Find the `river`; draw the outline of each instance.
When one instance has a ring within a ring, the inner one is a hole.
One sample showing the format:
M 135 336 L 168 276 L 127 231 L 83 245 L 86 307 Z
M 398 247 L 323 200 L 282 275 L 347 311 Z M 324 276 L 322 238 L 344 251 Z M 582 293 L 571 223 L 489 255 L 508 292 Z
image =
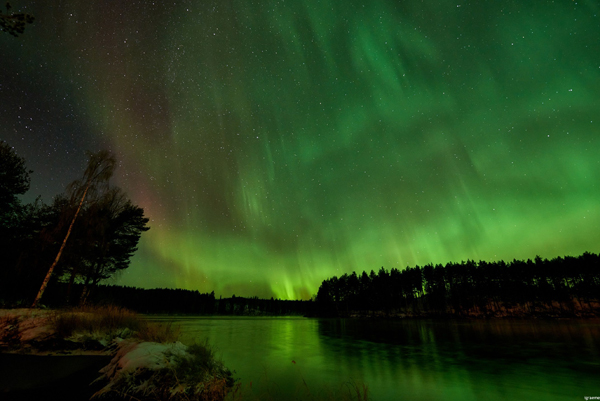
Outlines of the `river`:
M 182 339 L 185 343 L 209 341 L 225 364 L 246 387 L 251 381 L 254 394 L 267 393 L 273 398 L 291 398 L 306 393 L 346 391 L 353 385 L 367 384 L 372 401 L 403 400 L 419 401 L 484 400 L 582 400 L 586 397 L 600 397 L 600 320 L 510 320 L 464 321 L 336 319 L 229 317 L 180 317 L 154 316 L 147 319 L 154 321 L 171 321 L 182 326 Z

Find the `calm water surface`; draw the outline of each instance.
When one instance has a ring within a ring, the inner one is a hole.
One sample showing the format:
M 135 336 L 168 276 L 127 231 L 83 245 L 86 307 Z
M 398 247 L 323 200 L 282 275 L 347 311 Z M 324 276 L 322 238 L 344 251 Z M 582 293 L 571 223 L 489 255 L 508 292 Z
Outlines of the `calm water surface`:
M 373 401 L 402 400 L 427 401 L 470 400 L 583 400 L 585 396 L 600 396 L 600 321 L 563 320 L 559 321 L 463 321 L 319 319 L 299 318 L 181 317 L 159 316 L 148 319 L 173 321 L 181 325 L 184 343 L 208 339 L 226 364 L 245 385 L 252 381 L 253 388 L 271 388 L 275 394 L 293 394 L 304 388 L 303 379 L 313 392 L 328 386 L 334 390 L 343 388 L 344 383 L 367 383 Z

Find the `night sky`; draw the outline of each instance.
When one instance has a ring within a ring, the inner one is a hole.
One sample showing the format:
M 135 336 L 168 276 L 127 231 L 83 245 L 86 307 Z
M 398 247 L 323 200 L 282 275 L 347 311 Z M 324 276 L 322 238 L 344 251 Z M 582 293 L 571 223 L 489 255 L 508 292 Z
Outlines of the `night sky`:
M 110 149 L 120 162 L 113 181 L 152 219 L 129 268 L 113 283 L 143 287 L 185 288 L 223 295 L 306 299 L 316 293 L 322 279 L 346 273 L 466 260 L 506 260 L 600 252 L 600 3 L 596 0 L 514 1 L 375 0 L 203 1 L 49 1 L 13 0 L 13 10 L 31 13 L 37 18 L 19 38 L 0 33 L 0 139 L 8 141 L 34 172 L 27 202 L 39 195 L 48 203 L 86 168 L 85 150 Z

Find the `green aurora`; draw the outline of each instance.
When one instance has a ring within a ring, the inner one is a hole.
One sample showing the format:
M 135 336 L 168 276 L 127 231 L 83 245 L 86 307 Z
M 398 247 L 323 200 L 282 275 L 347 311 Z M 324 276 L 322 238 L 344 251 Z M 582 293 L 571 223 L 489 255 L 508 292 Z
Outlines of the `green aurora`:
M 0 34 L 0 138 L 11 143 L 33 171 L 31 197 L 42 194 L 47 202 L 80 174 L 85 164 L 84 150 L 108 147 L 121 160 L 115 181 L 149 216 L 151 230 L 143 235 L 138 252 L 116 283 L 141 287 L 176 287 L 228 295 L 305 299 L 316 293 L 322 279 L 346 273 L 466 260 L 509 260 L 600 252 L 600 7 L 596 1 L 360 1 L 348 0 L 242 1 L 108 2 L 99 0 L 54 2 L 19 0 L 12 5 L 37 16 L 20 38 Z

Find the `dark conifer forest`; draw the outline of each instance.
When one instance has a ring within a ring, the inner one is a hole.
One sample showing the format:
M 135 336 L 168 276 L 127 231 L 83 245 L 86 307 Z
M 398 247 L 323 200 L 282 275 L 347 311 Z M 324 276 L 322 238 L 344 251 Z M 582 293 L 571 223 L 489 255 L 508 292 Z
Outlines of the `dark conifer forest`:
M 270 299 L 260 299 L 256 297 L 246 297 L 216 298 L 214 292 L 208 293 L 182 289 L 172 289 L 162 288 L 150 289 L 113 285 L 97 285 L 86 301 L 92 305 L 115 305 L 146 314 L 165 314 L 176 315 L 180 314 L 195 315 L 263 316 L 276 316 L 307 315 L 313 313 L 315 303 L 311 301 Z M 51 307 L 65 307 L 65 295 L 68 285 L 64 283 L 57 283 L 49 289 L 45 297 L 45 304 Z M 82 284 L 75 284 L 72 289 L 73 294 L 81 294 L 83 290 Z
M 372 270 L 368 275 L 365 271 L 359 276 L 355 272 L 326 280 L 321 284 L 317 296 L 317 314 L 324 316 L 426 316 L 503 317 L 556 316 L 598 316 L 600 310 L 598 302 L 600 291 L 600 256 L 587 252 L 577 257 L 559 257 L 549 260 L 538 257 L 534 260 L 505 262 L 471 261 L 433 265 L 417 266 L 403 270 L 394 269 L 387 271 L 383 267 L 376 273 Z
M 559 257 L 549 260 L 537 257 L 533 260 L 505 262 L 470 261 L 455 263 L 409 267 L 401 271 L 396 269 L 347 274 L 322 281 L 315 300 L 295 301 L 246 297 L 216 298 L 214 292 L 208 293 L 179 289 L 145 289 L 129 287 L 98 285 L 88 300 L 94 304 L 116 304 L 142 313 L 159 314 L 231 315 L 256 316 L 298 315 L 326 317 L 457 317 L 481 318 L 504 317 L 594 317 L 600 315 L 600 304 L 598 298 L 600 291 L 600 255 L 587 252 L 577 257 Z M 66 283 L 57 283 L 45 298 L 50 305 L 61 306 L 65 301 Z M 81 285 L 77 285 L 71 290 L 80 294 L 83 290 Z

